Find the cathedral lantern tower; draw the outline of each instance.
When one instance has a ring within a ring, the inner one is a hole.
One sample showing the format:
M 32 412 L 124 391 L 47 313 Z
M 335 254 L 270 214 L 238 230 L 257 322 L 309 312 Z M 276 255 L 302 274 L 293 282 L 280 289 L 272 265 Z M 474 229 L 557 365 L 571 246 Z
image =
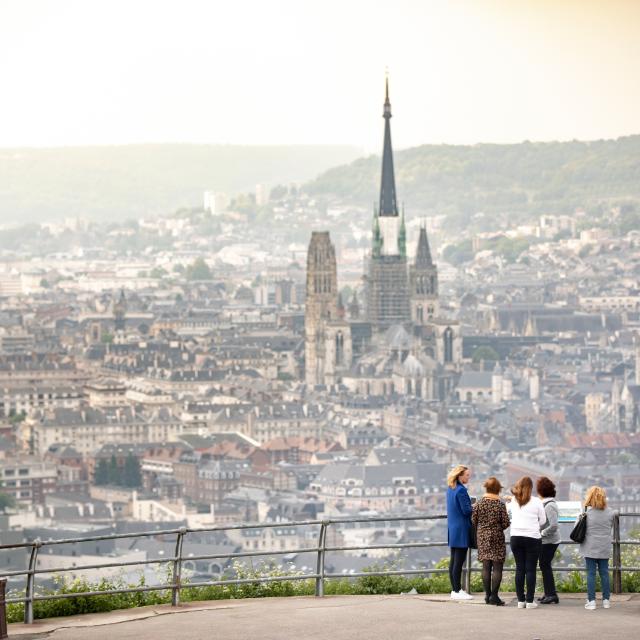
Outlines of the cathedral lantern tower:
M 383 109 L 384 129 L 381 181 L 379 206 L 374 212 L 372 249 L 368 267 L 367 292 L 367 310 L 368 318 L 375 330 L 382 331 L 392 325 L 409 322 L 410 316 L 406 247 L 406 234 L 404 214 L 399 215 L 397 202 L 390 122 L 392 116 L 389 95 L 389 87 L 387 78 L 385 90 L 385 100 Z

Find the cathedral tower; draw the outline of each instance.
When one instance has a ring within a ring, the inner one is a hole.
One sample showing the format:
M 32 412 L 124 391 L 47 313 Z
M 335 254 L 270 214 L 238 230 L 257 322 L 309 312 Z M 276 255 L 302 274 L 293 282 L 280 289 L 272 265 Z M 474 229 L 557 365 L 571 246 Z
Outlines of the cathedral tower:
M 367 307 L 368 319 L 376 330 L 384 330 L 392 325 L 409 322 L 410 316 L 406 248 L 406 234 L 404 214 L 399 215 L 397 201 L 390 125 L 391 111 L 387 78 L 383 114 L 385 121 L 383 147 L 381 182 L 379 206 L 374 212 L 372 249 L 369 263 L 367 283 Z
M 415 261 L 410 270 L 411 321 L 415 325 L 424 326 L 438 316 L 438 278 L 437 267 L 432 260 L 427 234 L 425 227 L 421 227 Z
M 307 260 L 306 298 L 305 309 L 305 383 L 310 386 L 334 384 L 338 379 L 339 373 L 351 366 L 351 340 L 350 325 L 339 315 L 338 298 L 337 269 L 335 251 L 328 232 L 317 232 L 313 231 L 309 246 Z

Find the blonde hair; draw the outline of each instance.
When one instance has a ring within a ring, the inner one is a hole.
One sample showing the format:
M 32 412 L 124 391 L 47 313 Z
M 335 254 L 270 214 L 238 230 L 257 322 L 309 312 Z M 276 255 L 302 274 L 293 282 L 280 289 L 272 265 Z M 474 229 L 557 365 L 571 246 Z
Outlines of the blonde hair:
M 601 510 L 605 509 L 607 505 L 607 500 L 606 491 L 602 488 L 598 486 L 592 486 L 587 491 L 584 506 L 586 507 L 590 507 Z
M 447 483 L 450 488 L 454 489 L 457 485 L 460 476 L 462 476 L 468 469 L 468 467 L 463 465 L 458 465 L 449 472 L 447 479 Z
M 519 505 L 521 507 L 527 504 L 531 498 L 533 487 L 533 483 L 531 477 L 525 476 L 519 479 L 511 490 L 511 491 Z

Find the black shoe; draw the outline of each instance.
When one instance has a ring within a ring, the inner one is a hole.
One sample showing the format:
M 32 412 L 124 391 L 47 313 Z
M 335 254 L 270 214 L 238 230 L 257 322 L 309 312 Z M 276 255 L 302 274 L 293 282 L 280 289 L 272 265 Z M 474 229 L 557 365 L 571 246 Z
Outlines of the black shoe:
M 490 604 L 498 606 L 504 606 L 505 602 L 496 595 L 491 595 L 488 602 Z
M 559 604 L 559 599 L 557 595 L 552 595 L 554 596 L 544 596 L 540 601 L 541 604 Z
M 490 601 L 490 597 L 489 595 L 485 595 L 485 604 L 491 604 Z
M 542 600 L 543 600 L 548 596 L 541 596 L 541 597 L 536 598 L 537 602 L 542 602 Z

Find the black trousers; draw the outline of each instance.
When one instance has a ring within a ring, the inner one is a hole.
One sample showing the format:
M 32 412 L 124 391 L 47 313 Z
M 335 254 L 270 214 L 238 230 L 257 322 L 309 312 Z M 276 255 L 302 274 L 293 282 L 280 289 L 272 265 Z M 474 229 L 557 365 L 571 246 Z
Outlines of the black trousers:
M 559 544 L 541 544 L 541 548 L 539 560 L 539 564 L 542 575 L 545 596 L 557 596 L 554 576 L 552 568 L 552 562 Z
M 532 603 L 535 595 L 536 577 L 536 571 L 541 549 L 541 540 L 523 536 L 512 536 L 510 544 L 516 562 L 515 583 L 518 601 Z M 525 594 L 525 580 L 526 582 L 526 597 Z
M 456 592 L 460 591 L 462 587 L 461 583 L 462 575 L 462 571 L 466 560 L 467 548 L 463 548 L 451 547 L 450 550 L 449 574 L 452 590 Z

